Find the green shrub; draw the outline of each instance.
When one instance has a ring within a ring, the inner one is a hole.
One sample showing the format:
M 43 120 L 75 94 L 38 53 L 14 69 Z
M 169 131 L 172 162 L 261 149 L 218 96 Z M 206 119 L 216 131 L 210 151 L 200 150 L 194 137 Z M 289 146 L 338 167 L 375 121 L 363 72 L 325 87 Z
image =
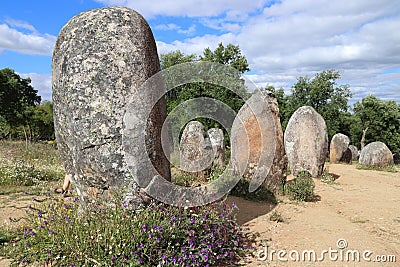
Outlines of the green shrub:
M 335 182 L 335 177 L 330 174 L 328 169 L 325 169 L 322 174 L 318 177 L 322 182 L 329 184 L 334 184 Z
M 116 201 L 110 205 L 92 204 L 82 213 L 79 209 L 78 199 L 66 203 L 60 198 L 49 197 L 38 207 L 31 207 L 27 212 L 28 222 L 18 234 L 17 240 L 7 246 L 6 252 L 8 257 L 13 259 L 13 266 L 27 265 L 31 263 L 46 264 L 53 266 L 232 266 L 248 253 L 250 249 L 247 245 L 247 238 L 236 221 L 234 211 L 236 207 L 228 207 L 223 203 L 216 203 L 207 206 L 185 209 L 158 203 L 153 203 L 141 210 L 133 210 L 127 207 L 125 202 Z
M 291 181 L 286 184 L 286 192 L 293 200 L 302 201 L 311 201 L 314 196 L 314 192 L 315 184 L 311 176 L 307 171 L 304 171 L 299 173 L 295 179 Z

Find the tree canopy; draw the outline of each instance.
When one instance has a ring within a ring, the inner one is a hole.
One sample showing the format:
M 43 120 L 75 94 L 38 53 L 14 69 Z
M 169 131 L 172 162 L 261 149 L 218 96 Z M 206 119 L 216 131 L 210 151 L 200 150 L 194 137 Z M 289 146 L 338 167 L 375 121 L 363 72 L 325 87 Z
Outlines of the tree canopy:
M 16 137 L 23 137 L 31 139 L 35 138 L 40 139 L 54 139 L 54 132 L 52 108 L 52 104 L 49 102 L 45 102 L 40 105 L 41 97 L 37 95 L 38 91 L 32 87 L 30 78 L 22 78 L 10 68 L 0 69 L 0 137 L 4 138 L 4 137 L 13 135 Z
M 244 55 L 242 55 L 239 47 L 232 44 L 229 44 L 225 47 L 221 42 L 214 51 L 209 48 L 204 49 L 203 54 L 198 56 L 193 54 L 186 55 L 179 50 L 160 55 L 160 63 L 162 70 L 181 63 L 187 63 L 199 61 L 205 61 L 218 63 L 235 68 L 238 72 L 238 76 L 234 77 L 235 83 L 233 86 L 239 91 L 242 96 L 248 97 L 249 95 L 240 76 L 242 74 L 249 70 L 247 60 Z M 230 90 L 221 86 L 205 83 L 197 82 L 179 86 L 170 91 L 166 94 L 167 102 L 167 112 L 169 113 L 182 103 L 191 99 L 203 97 L 207 97 L 218 100 L 226 104 L 236 112 L 241 108 L 244 103 L 243 99 Z M 206 128 L 218 127 L 222 128 L 217 121 L 207 118 L 198 118 L 198 120 L 202 122 Z M 213 107 L 209 106 L 205 107 L 201 107 L 202 108 L 212 109 Z
M 400 151 L 400 104 L 398 104 L 394 101 L 384 101 L 372 95 L 370 95 L 354 104 L 354 117 L 353 122 L 350 128 L 352 141 L 358 145 L 362 135 L 362 130 L 366 130 L 365 141 L 368 143 L 376 141 L 384 142 L 392 152 L 396 152 Z

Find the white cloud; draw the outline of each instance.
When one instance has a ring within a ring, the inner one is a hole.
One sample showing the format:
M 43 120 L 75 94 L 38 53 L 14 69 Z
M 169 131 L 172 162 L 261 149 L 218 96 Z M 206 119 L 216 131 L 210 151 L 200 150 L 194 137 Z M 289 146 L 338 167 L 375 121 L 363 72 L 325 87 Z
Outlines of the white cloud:
M 170 24 L 159 24 L 154 27 L 154 28 L 158 30 L 169 31 L 175 31 L 180 34 L 188 35 L 192 35 L 196 31 L 196 27 L 195 25 L 191 25 L 190 27 L 186 29 L 182 29 L 181 27 L 176 24 L 172 23 L 168 23 Z
M 50 74 L 27 73 L 24 74 L 20 74 L 21 77 L 26 78 L 28 77 L 31 78 L 31 84 L 34 89 L 38 90 L 38 95 L 41 96 L 43 102 L 45 100 L 51 101 L 52 95 L 52 75 Z
M 354 98 L 359 99 L 371 93 L 378 95 L 385 99 L 395 99 L 400 103 L 400 83 L 399 70 L 393 75 L 383 74 L 385 70 L 400 67 L 400 35 L 398 29 L 400 22 L 400 2 L 388 0 L 378 1 L 365 1 L 361 0 L 347 1 L 312 0 L 294 1 L 285 0 L 260 10 L 256 15 L 249 15 L 250 10 L 258 9 L 257 4 L 247 9 L 243 9 L 240 17 L 236 15 L 236 22 L 233 10 L 237 8 L 237 3 L 227 4 L 225 16 L 213 17 L 214 13 L 199 19 L 204 25 L 222 32 L 218 35 L 207 34 L 168 43 L 158 41 L 159 50 L 164 53 L 178 49 L 186 53 L 192 53 L 201 54 L 205 47 L 215 48 L 218 42 L 238 44 L 250 63 L 250 67 L 256 74 L 246 75 L 260 86 L 272 85 L 278 87 L 284 87 L 288 92 L 299 76 L 312 76 L 317 72 L 327 69 L 337 69 L 342 75 L 342 82 L 350 84 L 350 88 L 354 90 Z M 189 14 L 182 12 L 181 16 Z
M 42 55 L 51 56 L 56 39 L 56 36 L 51 35 L 47 34 L 42 34 L 38 33 L 34 27 L 28 23 L 9 19 L 5 22 L 7 23 L 0 24 L 0 52 L 5 49 L 14 51 L 25 54 L 38 55 Z M 24 32 L 21 30 L 28 30 L 28 32 Z
M 172 0 L 154 1 L 150 2 L 148 1 L 126 0 L 95 0 L 98 2 L 108 5 L 120 5 L 129 7 L 141 13 L 146 19 L 150 19 L 157 15 L 170 16 L 194 17 L 207 16 L 217 16 L 229 11 L 235 12 L 236 11 L 241 11 L 241 13 L 248 13 L 263 7 L 263 5 L 268 1 L 264 0 L 242 1 L 244 0 L 221 0 L 215 1 L 203 0 L 181 1 Z

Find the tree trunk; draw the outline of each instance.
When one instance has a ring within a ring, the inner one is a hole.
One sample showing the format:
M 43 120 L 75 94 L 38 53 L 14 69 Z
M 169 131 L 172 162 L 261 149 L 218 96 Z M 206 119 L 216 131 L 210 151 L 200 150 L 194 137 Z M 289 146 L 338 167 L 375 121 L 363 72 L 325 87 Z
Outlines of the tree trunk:
M 26 150 L 28 147 L 28 138 L 27 133 L 25 129 L 25 126 L 23 126 L 23 129 L 26 143 Z
M 361 140 L 361 151 L 365 146 L 365 139 L 366 133 L 368 129 L 368 127 L 365 129 L 363 129 L 363 134 Z

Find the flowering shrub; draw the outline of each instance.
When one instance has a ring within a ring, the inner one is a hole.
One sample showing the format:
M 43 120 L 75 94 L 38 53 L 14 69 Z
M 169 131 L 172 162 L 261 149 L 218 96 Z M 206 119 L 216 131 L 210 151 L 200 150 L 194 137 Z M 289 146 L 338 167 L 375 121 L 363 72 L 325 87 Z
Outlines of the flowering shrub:
M 27 265 L 31 263 L 50 264 L 54 266 L 229 266 L 235 265 L 252 249 L 246 245 L 249 240 L 237 223 L 235 217 L 235 206 L 228 207 L 223 203 L 215 203 L 207 206 L 185 209 L 154 202 L 141 210 L 129 209 L 125 202 L 115 201 L 111 204 L 103 205 L 98 203 L 89 205 L 84 212 L 79 208 L 80 204 L 77 198 L 68 202 L 63 199 L 50 196 L 38 206 L 27 208 L 27 225 L 20 227 L 19 237 L 6 248 L 7 256 L 13 259 L 13 266 Z

